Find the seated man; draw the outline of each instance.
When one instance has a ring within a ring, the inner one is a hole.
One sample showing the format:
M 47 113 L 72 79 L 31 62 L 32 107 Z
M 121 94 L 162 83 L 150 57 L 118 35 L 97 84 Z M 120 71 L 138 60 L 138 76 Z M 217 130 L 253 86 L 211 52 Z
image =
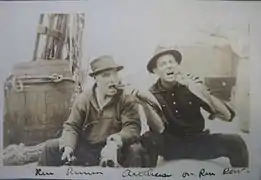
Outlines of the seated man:
M 38 166 L 60 166 L 68 163 L 74 165 L 89 166 L 93 166 L 97 165 L 106 166 L 141 167 L 141 161 L 140 154 L 142 150 L 142 146 L 137 141 L 140 135 L 141 129 L 141 124 L 138 109 L 138 104 L 133 95 L 124 92 L 124 89 L 117 88 L 120 82 L 118 75 L 118 71 L 123 69 L 123 66 L 118 66 L 110 56 L 102 56 L 92 61 L 90 65 L 93 72 L 89 74 L 96 82 L 91 90 L 86 91 L 79 95 L 74 104 L 69 117 L 65 123 L 61 138 L 47 141 L 40 157 Z
M 159 78 L 155 84 L 150 88 L 150 92 L 154 95 L 160 104 L 164 115 L 165 123 L 165 130 L 160 135 L 150 132 L 145 135 L 147 144 L 154 145 L 155 152 L 163 156 L 164 160 L 181 159 L 186 159 L 184 158 L 202 160 L 213 159 L 221 157 L 228 157 L 232 166 L 235 167 L 244 167 L 248 166 L 248 152 L 247 147 L 244 141 L 239 135 L 231 134 L 211 134 L 209 130 L 205 130 L 205 121 L 200 110 L 203 108 L 210 113 L 209 119 L 217 117 L 228 122 L 231 122 L 235 115 L 233 110 L 226 104 L 211 94 L 208 90 L 198 78 L 190 75 L 182 73 L 179 69 L 179 65 L 182 59 L 182 56 L 179 51 L 165 48 L 164 47 L 158 49 L 156 53 L 151 59 L 147 65 L 147 68 L 150 73 L 156 74 Z M 148 148 L 151 150 L 154 148 Z

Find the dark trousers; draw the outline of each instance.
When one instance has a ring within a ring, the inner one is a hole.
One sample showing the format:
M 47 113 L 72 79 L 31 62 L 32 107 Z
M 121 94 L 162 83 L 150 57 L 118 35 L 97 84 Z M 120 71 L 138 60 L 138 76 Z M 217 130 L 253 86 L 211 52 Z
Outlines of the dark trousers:
M 142 139 L 142 143 L 145 149 L 150 156 L 150 162 L 154 167 L 156 164 L 158 155 L 162 155 L 165 160 L 184 159 L 191 159 L 202 160 L 215 159 L 221 157 L 225 157 L 229 158 L 231 166 L 236 167 L 248 167 L 249 157 L 247 147 L 243 139 L 239 135 L 231 134 L 215 134 L 203 133 L 198 135 L 190 136 L 186 136 L 178 137 L 168 133 L 158 134 L 152 132 L 148 132 L 143 135 Z
M 80 143 L 82 144 L 79 144 L 74 153 L 76 160 L 73 164 L 73 165 L 77 166 L 95 166 L 99 165 L 100 159 L 100 153 L 102 149 L 104 146 L 104 144 L 100 144 L 92 145 L 84 143 Z M 53 139 L 46 142 L 41 155 L 39 159 L 38 164 L 40 166 L 61 166 L 65 164 L 61 160 L 62 153 L 59 148 L 59 139 Z M 142 162 L 141 155 L 143 153 L 143 149 L 140 143 L 135 143 L 133 144 L 128 146 L 124 146 L 120 151 L 119 159 L 119 163 L 124 167 L 141 167 Z

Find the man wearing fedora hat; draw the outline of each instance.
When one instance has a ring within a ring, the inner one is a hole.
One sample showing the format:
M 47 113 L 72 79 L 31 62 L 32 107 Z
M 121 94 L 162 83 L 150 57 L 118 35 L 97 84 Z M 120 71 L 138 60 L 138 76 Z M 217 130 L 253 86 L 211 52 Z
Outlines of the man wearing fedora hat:
M 80 165 L 89 166 L 93 165 L 110 166 L 137 167 L 141 166 L 141 159 L 139 155 L 142 151 L 142 147 L 137 141 L 140 135 L 141 129 L 141 125 L 137 102 L 134 97 L 123 89 L 118 88 L 121 82 L 117 72 L 124 68 L 116 64 L 110 56 L 105 55 L 93 60 L 90 64 L 92 71 L 89 75 L 95 79 L 95 83 L 91 90 L 84 91 L 75 101 L 69 117 L 65 122 L 61 138 L 50 140 L 46 143 L 39 161 L 39 165 L 46 166 L 59 166 L 65 163 L 72 163 L 75 165 Z
M 161 133 L 156 135 L 149 132 L 148 137 L 154 144 L 155 151 L 166 160 L 180 159 L 185 158 L 202 160 L 219 158 L 220 157 L 226 157 L 230 159 L 230 164 L 234 167 L 244 167 L 248 166 L 248 152 L 246 144 L 239 135 L 231 134 L 211 134 L 209 130 L 205 130 L 205 121 L 201 113 L 201 107 L 210 113 L 209 119 L 215 119 L 215 117 L 228 122 L 231 122 L 235 115 L 234 111 L 226 104 L 211 94 L 200 79 L 190 74 L 182 73 L 179 67 L 182 60 L 182 56 L 180 52 L 174 49 L 163 47 L 158 47 L 155 54 L 150 60 L 147 65 L 147 70 L 159 77 L 155 84 L 151 86 L 150 91 L 158 101 L 163 111 L 165 122 L 165 130 Z

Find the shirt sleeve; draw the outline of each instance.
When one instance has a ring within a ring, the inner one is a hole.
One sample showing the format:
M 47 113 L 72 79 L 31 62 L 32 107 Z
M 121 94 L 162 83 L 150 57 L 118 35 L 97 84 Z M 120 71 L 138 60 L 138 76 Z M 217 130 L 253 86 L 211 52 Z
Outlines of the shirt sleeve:
M 85 94 L 82 94 L 78 96 L 74 103 L 72 107 L 71 112 L 68 118 L 65 122 L 63 126 L 63 130 L 62 135 L 60 139 L 60 149 L 62 149 L 66 146 L 68 146 L 72 148 L 74 150 L 77 144 L 78 138 L 80 133 L 82 129 L 83 122 L 86 116 L 86 99 Z
M 118 133 L 117 134 L 121 136 L 123 143 L 130 143 L 134 141 L 140 136 L 141 130 L 141 124 L 139 112 L 139 105 L 138 103 L 132 95 L 127 95 L 124 99 L 122 104 L 121 111 L 121 115 L 120 115 L 122 123 L 122 128 L 120 132 Z

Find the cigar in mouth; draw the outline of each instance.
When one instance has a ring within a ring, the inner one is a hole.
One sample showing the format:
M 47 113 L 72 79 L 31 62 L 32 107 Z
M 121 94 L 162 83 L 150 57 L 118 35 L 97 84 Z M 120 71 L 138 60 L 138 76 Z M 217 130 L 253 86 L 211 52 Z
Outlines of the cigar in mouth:
M 112 85 L 109 87 L 115 88 L 117 90 L 122 90 L 128 85 L 121 84 L 117 84 L 119 85 Z
M 118 90 L 118 87 L 115 85 L 110 85 L 109 88 L 113 88 L 117 90 Z

